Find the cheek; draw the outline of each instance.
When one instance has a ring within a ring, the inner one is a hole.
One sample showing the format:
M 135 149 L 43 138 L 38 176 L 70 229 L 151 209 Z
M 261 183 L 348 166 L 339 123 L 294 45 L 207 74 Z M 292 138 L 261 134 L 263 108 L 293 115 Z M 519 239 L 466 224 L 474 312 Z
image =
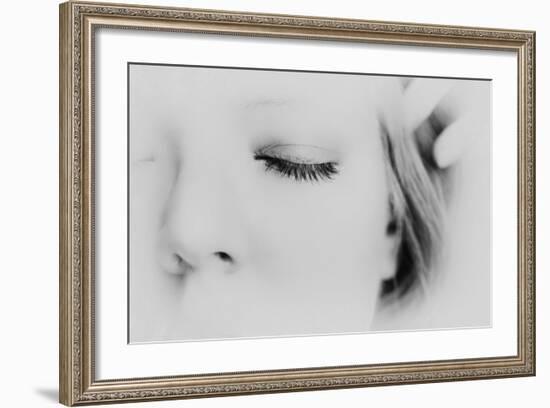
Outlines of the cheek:
M 329 292 L 339 289 L 353 294 L 359 287 L 364 298 L 366 290 L 375 295 L 380 283 L 381 270 L 387 263 L 383 255 L 389 252 L 386 247 L 385 231 L 388 218 L 387 191 L 381 147 L 369 144 L 355 150 L 344 158 L 340 172 L 333 180 L 314 184 L 298 183 L 288 180 L 277 180 L 276 195 L 272 186 L 261 194 L 268 194 L 270 198 L 266 200 L 267 214 L 263 217 L 262 228 L 254 244 L 265 247 L 255 252 L 263 255 L 258 261 L 263 263 L 263 268 L 257 268 L 273 274 L 281 281 L 292 281 L 297 291 L 306 288 Z

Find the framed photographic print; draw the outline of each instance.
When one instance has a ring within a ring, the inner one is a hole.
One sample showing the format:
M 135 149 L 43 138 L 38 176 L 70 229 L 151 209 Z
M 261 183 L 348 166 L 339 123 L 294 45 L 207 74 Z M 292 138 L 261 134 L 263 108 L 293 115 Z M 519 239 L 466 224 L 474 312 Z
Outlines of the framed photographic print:
M 130 5 L 71 1 L 60 5 L 60 402 L 67 405 L 140 401 L 535 375 L 535 32 L 528 31 Z

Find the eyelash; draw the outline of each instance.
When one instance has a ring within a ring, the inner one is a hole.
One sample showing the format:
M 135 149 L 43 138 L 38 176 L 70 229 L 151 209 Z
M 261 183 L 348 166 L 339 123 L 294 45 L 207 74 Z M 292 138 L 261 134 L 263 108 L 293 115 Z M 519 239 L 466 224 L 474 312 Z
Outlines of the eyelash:
M 337 163 L 333 162 L 319 163 L 296 163 L 285 159 L 263 154 L 256 154 L 253 159 L 264 161 L 266 171 L 275 171 L 285 177 L 292 178 L 297 181 L 308 181 L 315 182 L 323 180 L 331 180 L 334 175 L 338 174 Z

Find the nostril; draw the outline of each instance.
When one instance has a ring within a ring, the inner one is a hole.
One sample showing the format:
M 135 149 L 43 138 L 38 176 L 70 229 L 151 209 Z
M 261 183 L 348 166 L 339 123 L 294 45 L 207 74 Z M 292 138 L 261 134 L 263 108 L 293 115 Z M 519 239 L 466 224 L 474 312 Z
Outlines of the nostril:
M 227 253 L 222 251 L 219 251 L 215 253 L 220 259 L 224 261 L 230 262 L 232 261 L 232 257 L 228 254 Z
M 193 269 L 191 265 L 182 257 L 176 253 L 168 254 L 161 258 L 161 265 L 166 272 L 173 275 L 183 275 L 189 272 Z

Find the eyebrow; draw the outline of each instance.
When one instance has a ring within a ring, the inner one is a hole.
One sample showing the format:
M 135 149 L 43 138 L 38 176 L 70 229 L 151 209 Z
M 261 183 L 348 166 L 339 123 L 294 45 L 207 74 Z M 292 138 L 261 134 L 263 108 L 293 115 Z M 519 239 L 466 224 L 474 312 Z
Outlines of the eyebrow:
M 274 108 L 283 107 L 288 105 L 292 103 L 292 100 L 288 99 L 276 98 L 268 98 L 264 99 L 258 99 L 246 102 L 242 106 L 247 109 L 265 108 L 265 107 L 269 108 L 273 107 Z

